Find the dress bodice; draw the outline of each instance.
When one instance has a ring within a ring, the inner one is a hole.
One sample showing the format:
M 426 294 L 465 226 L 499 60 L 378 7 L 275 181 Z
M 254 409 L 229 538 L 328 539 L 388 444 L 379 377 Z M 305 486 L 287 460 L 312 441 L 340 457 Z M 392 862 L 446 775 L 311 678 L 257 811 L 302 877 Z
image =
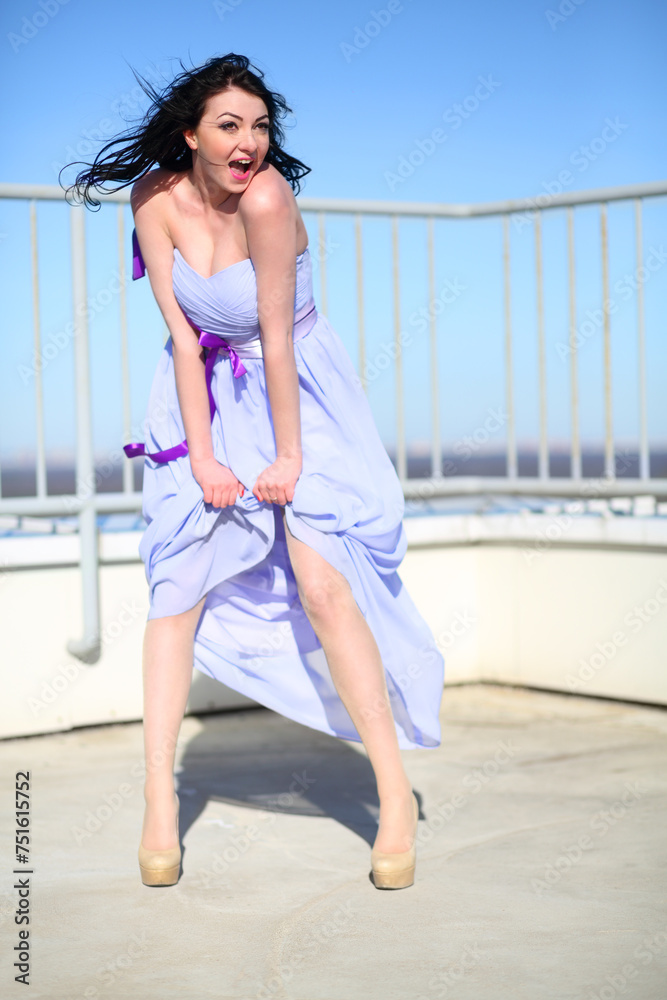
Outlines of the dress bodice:
M 260 333 L 257 305 L 257 290 L 255 270 L 250 258 L 235 263 L 206 278 L 190 266 L 178 249 L 174 247 L 172 277 L 174 295 L 186 315 L 202 330 L 224 338 L 235 345 L 258 340 Z M 313 306 L 312 264 L 308 247 L 296 257 L 296 278 L 294 308 L 295 317 L 302 315 Z M 139 277 L 146 271 L 136 235 L 134 230 L 133 235 L 134 269 L 133 277 Z
M 203 277 L 188 264 L 180 252 L 175 247 L 172 277 L 175 297 L 184 311 L 200 328 L 236 344 L 241 344 L 248 340 L 255 341 L 260 333 L 257 306 L 257 286 L 254 266 L 249 258 L 228 266 L 207 278 Z M 307 247 L 296 259 L 295 314 L 302 311 L 304 306 L 313 304 L 312 271 L 309 251 Z

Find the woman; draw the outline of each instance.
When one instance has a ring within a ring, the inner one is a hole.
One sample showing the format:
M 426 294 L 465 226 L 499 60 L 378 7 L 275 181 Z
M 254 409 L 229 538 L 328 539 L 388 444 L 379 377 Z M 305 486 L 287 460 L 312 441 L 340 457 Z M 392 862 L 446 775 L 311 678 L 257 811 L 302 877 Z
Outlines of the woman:
M 132 183 L 134 278 L 146 272 L 170 333 L 150 391 L 145 443 L 125 445 L 127 455 L 145 454 L 143 513 L 148 525 L 139 546 L 151 592 L 143 655 L 145 753 L 147 772 L 139 861 L 144 884 L 175 884 L 179 874 L 178 805 L 173 773 L 176 744 L 190 688 L 193 661 L 200 670 L 290 718 L 343 739 L 362 741 L 376 778 L 381 815 L 371 857 L 374 884 L 381 889 L 413 885 L 419 807 L 402 763 L 400 749 L 440 746 L 439 708 L 445 665 L 431 634 L 396 573 L 406 549 L 402 488 L 377 431 L 365 393 L 341 340 L 314 303 L 307 233 L 294 196 L 308 167 L 284 151 L 281 119 L 290 109 L 243 56 L 231 53 L 178 76 L 161 96 L 145 85 L 153 105 L 130 139 L 111 141 L 75 183 L 90 204 L 89 189 L 109 180 Z M 125 142 L 124 152 L 101 156 L 109 147 Z

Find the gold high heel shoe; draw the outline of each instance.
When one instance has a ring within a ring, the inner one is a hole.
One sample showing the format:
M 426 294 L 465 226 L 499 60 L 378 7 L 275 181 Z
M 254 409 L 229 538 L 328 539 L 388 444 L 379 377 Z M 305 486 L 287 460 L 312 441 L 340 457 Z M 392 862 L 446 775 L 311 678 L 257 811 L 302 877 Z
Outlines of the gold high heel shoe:
M 373 879 L 376 888 L 387 889 L 397 889 L 411 886 L 414 882 L 414 877 L 416 862 L 416 842 L 419 812 L 419 805 L 413 791 L 413 797 L 415 821 L 415 834 L 411 848 L 407 851 L 389 853 L 377 851 L 374 847 L 371 852 L 371 863 Z
M 142 881 L 144 885 L 153 886 L 167 886 L 177 883 L 180 869 L 181 855 L 180 843 L 175 847 L 162 850 L 149 850 L 140 842 L 138 857 Z M 177 838 L 178 836 L 180 800 L 177 796 L 176 824 Z

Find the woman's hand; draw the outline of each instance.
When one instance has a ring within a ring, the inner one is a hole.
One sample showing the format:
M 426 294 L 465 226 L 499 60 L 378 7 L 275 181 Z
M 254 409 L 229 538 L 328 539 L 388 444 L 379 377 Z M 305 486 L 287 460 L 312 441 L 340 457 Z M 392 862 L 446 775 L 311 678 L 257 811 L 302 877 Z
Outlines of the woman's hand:
M 252 492 L 258 500 L 277 504 L 282 506 L 293 500 L 295 485 L 300 475 L 302 467 L 302 458 L 296 458 L 278 457 L 275 462 L 264 470 L 258 477 L 253 487 Z
M 234 504 L 238 496 L 243 496 L 244 487 L 229 468 L 221 464 L 213 457 L 203 459 L 191 460 L 191 466 L 194 477 L 201 487 L 204 493 L 204 501 L 216 507 L 223 507 Z

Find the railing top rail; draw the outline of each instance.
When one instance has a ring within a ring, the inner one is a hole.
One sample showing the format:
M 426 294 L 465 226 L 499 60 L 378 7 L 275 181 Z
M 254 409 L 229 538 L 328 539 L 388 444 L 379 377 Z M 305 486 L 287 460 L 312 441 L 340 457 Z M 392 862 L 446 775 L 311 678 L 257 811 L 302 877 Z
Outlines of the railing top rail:
M 563 193 L 551 195 L 544 191 L 532 197 L 474 204 L 454 204 L 422 202 L 380 201 L 307 197 L 298 196 L 297 200 L 301 210 L 348 214 L 353 213 L 430 217 L 435 216 L 454 218 L 485 217 L 537 210 L 567 207 L 605 202 L 667 195 L 667 180 Z M 0 199 L 28 199 L 58 201 L 65 199 L 65 191 L 57 185 L 10 183 L 0 183 Z M 130 187 L 119 191 L 96 195 L 103 202 L 128 203 L 130 199 Z

